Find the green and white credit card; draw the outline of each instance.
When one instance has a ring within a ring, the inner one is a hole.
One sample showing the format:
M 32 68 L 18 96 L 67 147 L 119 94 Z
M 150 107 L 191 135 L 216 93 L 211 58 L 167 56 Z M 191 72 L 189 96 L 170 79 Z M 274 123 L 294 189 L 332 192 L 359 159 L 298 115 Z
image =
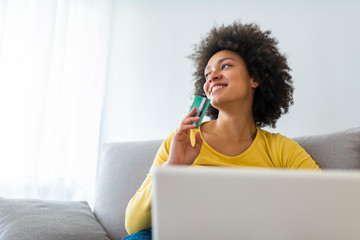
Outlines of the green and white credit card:
M 195 128 L 199 129 L 199 128 L 207 110 L 210 103 L 210 99 L 208 99 L 204 97 L 199 96 L 195 96 L 195 98 L 192 105 L 190 109 L 190 112 L 194 107 L 198 110 L 197 111 L 194 115 L 194 117 L 200 117 L 200 121 L 198 122 L 191 123 L 198 126 Z

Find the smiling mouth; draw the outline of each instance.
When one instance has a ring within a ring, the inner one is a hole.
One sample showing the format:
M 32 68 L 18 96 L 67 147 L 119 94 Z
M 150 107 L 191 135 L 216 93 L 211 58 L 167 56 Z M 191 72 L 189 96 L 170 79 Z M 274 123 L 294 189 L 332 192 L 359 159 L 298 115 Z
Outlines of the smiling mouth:
M 210 93 L 212 96 L 213 93 L 221 89 L 226 87 L 228 85 L 217 85 L 213 87 L 212 88 Z

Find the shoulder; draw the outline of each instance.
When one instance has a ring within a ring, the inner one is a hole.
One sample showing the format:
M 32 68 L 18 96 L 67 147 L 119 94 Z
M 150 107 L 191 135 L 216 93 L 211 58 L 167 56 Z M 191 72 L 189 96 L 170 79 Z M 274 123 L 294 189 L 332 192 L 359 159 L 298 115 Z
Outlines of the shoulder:
M 259 134 L 259 135 L 261 138 L 269 143 L 273 144 L 282 145 L 284 144 L 289 145 L 296 145 L 297 143 L 292 139 L 286 136 L 279 133 L 273 133 L 260 128 L 258 128 Z
M 279 133 L 274 133 L 258 128 L 259 132 L 259 141 L 262 141 L 263 143 L 267 148 L 269 152 L 270 153 L 280 159 L 285 157 L 283 156 L 288 156 L 294 149 L 298 149 L 301 148 L 298 144 L 297 142 L 286 136 Z
M 162 145 L 162 147 L 163 147 L 168 150 L 169 150 L 171 145 L 172 139 L 178 130 L 178 128 L 177 128 L 171 132 L 165 139 Z
M 278 159 L 282 167 L 288 168 L 301 169 L 299 168 L 308 169 L 319 169 L 319 167 L 314 161 L 311 157 L 298 143 L 292 139 L 285 136 L 279 133 L 271 133 L 265 130 L 260 129 L 260 135 L 262 136 L 268 147 L 269 152 L 271 152 L 273 156 Z
M 159 148 L 155 157 L 155 159 L 153 163 L 153 166 L 160 166 L 165 162 L 168 160 L 169 153 L 172 140 L 173 137 L 177 131 L 177 129 L 173 131 L 165 138 L 165 139 Z M 150 170 L 150 175 L 152 175 L 152 170 Z

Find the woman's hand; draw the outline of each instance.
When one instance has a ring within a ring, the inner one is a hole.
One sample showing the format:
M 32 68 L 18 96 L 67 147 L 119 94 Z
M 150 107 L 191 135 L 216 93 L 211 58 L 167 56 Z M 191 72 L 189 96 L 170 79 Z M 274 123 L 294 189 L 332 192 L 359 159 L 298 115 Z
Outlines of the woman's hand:
M 193 146 L 191 145 L 190 136 L 190 130 L 196 128 L 196 125 L 190 123 L 200 121 L 200 117 L 192 117 L 196 112 L 196 108 L 193 108 L 186 116 L 183 120 L 178 130 L 174 136 L 171 145 L 169 155 L 169 159 L 165 165 L 192 165 L 195 160 L 199 154 L 203 141 L 201 137 L 199 132 L 196 133 L 195 140 L 195 145 Z

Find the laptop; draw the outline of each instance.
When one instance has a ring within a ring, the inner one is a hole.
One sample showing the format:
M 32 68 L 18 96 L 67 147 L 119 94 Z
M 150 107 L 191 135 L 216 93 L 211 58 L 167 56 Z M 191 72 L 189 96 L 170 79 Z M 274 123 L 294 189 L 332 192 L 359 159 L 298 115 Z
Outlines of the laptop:
M 294 170 L 225 168 L 217 167 L 167 167 L 155 169 L 153 176 L 152 203 L 152 212 L 153 240 L 160 240 L 206 240 L 217 239 L 256 240 L 291 240 L 295 239 L 304 240 L 360 239 L 360 171 L 330 170 L 316 171 Z

